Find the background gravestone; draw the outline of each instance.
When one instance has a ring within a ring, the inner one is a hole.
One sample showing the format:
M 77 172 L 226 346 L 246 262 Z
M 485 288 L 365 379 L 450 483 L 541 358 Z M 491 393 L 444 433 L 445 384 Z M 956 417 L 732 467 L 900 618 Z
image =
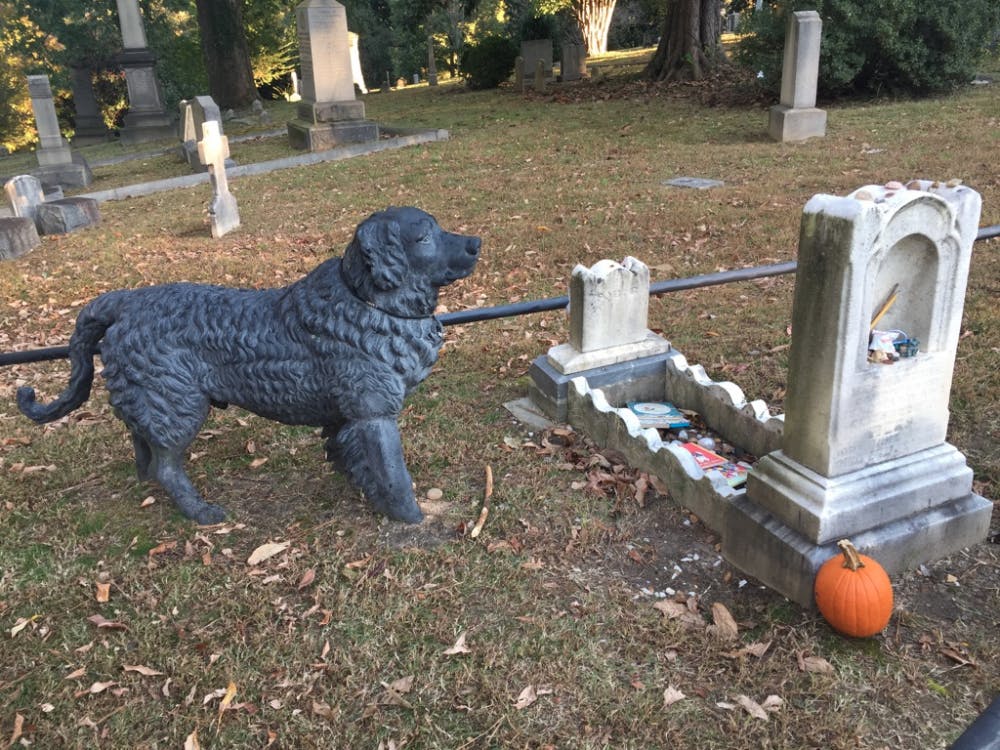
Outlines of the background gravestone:
M 334 0 L 306 0 L 295 9 L 302 74 L 302 99 L 297 106 L 297 118 L 288 123 L 289 143 L 295 148 L 317 151 L 329 149 L 341 144 L 372 141 L 378 139 L 378 127 L 374 122 L 364 119 L 364 102 L 356 101 L 345 7 Z
M 87 187 L 93 178 L 91 172 L 83 157 L 73 153 L 67 141 L 62 137 L 56 113 L 48 76 L 44 75 L 28 75 L 27 79 L 30 97 L 40 143 L 36 155 L 40 167 L 33 172 L 43 183 L 55 185 L 64 185 L 72 187 Z
M 530 71 L 533 75 L 539 61 L 541 61 L 545 77 L 551 77 L 553 70 L 553 43 L 551 39 L 542 39 L 540 40 L 525 40 L 521 42 L 521 56 L 524 62 L 524 71 Z
M 565 42 L 562 46 L 561 69 L 561 77 L 564 82 L 578 80 L 587 76 L 586 55 L 586 47 L 582 44 Z
M 75 145 L 82 145 L 105 142 L 109 139 L 110 133 L 103 119 L 94 94 L 90 69 L 86 67 L 72 67 L 71 72 L 71 83 L 74 112 L 74 131 L 73 141 Z
M 770 109 L 769 134 L 773 140 L 786 142 L 824 136 L 827 116 L 825 111 L 815 107 L 818 77 L 822 21 L 817 11 L 798 11 L 789 15 L 783 61 L 780 104 Z
M 141 14 L 137 0 L 116 0 L 124 50 L 117 60 L 125 73 L 129 107 L 124 119 L 124 125 L 120 132 L 121 142 L 128 144 L 168 138 L 172 137 L 174 126 L 171 118 L 166 112 L 154 68 L 156 58 L 148 48 Z
M 222 115 L 220 109 L 211 96 L 206 95 L 194 96 L 191 100 L 183 100 L 179 103 L 181 130 L 181 155 L 188 163 L 194 172 L 207 172 L 207 165 L 202 162 L 199 155 L 198 143 L 202 140 L 204 123 L 210 120 L 218 123 L 220 134 L 222 130 Z M 236 167 L 236 162 L 231 159 L 226 159 L 226 168 Z
M 226 159 L 229 154 L 228 139 L 222 135 L 219 123 L 213 119 L 203 123 L 203 138 L 198 144 L 198 153 L 201 160 L 207 167 L 210 174 L 213 196 L 208 210 L 213 238 L 218 238 L 240 226 L 240 218 L 236 199 L 229 190 L 226 172 Z
M 816 195 L 804 207 L 795 291 L 783 447 L 759 460 L 748 477 L 747 498 L 730 507 L 723 532 L 723 552 L 732 563 L 797 602 L 812 604 L 812 582 L 820 564 L 837 553 L 836 541 L 849 536 L 858 549 L 873 555 L 890 573 L 901 572 L 983 540 L 988 531 L 993 504 L 972 492 L 972 472 L 959 450 L 945 442 L 951 381 L 960 330 L 969 265 L 980 214 L 981 197 L 972 189 L 914 181 L 907 190 L 899 183 L 861 188 L 847 197 Z M 869 358 L 871 331 L 880 315 L 879 328 L 898 330 L 920 341 L 918 353 L 887 365 Z

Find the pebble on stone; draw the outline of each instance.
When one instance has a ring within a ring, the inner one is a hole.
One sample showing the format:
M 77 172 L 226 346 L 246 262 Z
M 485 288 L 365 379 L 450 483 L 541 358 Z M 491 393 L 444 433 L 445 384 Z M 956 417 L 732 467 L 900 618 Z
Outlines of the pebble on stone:
M 440 500 L 443 496 L 443 491 L 439 488 L 429 488 L 426 493 L 426 497 L 428 500 L 435 501 Z

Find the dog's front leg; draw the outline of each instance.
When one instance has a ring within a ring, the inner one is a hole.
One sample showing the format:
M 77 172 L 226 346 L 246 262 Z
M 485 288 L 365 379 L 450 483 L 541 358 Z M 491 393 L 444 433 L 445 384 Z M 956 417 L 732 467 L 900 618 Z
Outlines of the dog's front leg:
M 415 500 L 410 475 L 406 467 L 398 425 L 393 418 L 374 418 L 350 422 L 343 426 L 336 435 L 337 457 L 351 480 L 365 495 L 377 511 L 397 520 L 409 523 L 420 523 L 423 519 L 423 515 Z

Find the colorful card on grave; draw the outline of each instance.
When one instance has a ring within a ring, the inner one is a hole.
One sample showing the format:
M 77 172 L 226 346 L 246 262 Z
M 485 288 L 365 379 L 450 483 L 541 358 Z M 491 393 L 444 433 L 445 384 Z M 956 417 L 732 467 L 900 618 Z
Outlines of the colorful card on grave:
M 725 458 L 694 443 L 682 443 L 682 447 L 692 454 L 699 466 L 703 470 L 715 467 L 727 463 Z

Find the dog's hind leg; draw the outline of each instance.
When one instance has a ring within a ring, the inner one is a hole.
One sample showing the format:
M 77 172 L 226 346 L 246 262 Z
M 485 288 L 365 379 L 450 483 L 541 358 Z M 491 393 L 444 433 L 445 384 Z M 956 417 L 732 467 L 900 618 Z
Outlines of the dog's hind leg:
M 393 418 L 376 418 L 348 423 L 337 432 L 334 442 L 336 448 L 335 457 L 339 460 L 351 481 L 362 490 L 375 509 L 391 518 L 409 523 L 420 523 L 423 519 L 423 515 L 415 499 L 410 475 L 406 467 L 398 426 Z
M 155 478 L 155 471 L 152 465 L 153 457 L 153 453 L 149 444 L 146 440 L 136 433 L 132 431 L 131 435 L 134 449 L 137 476 L 140 481 L 148 481 Z
M 178 448 L 164 448 L 152 445 L 152 465 L 156 479 L 168 493 L 178 510 L 186 517 L 204 525 L 221 522 L 226 516 L 225 511 L 218 505 L 207 503 L 201 496 L 188 477 L 183 467 L 184 454 L 186 446 Z

